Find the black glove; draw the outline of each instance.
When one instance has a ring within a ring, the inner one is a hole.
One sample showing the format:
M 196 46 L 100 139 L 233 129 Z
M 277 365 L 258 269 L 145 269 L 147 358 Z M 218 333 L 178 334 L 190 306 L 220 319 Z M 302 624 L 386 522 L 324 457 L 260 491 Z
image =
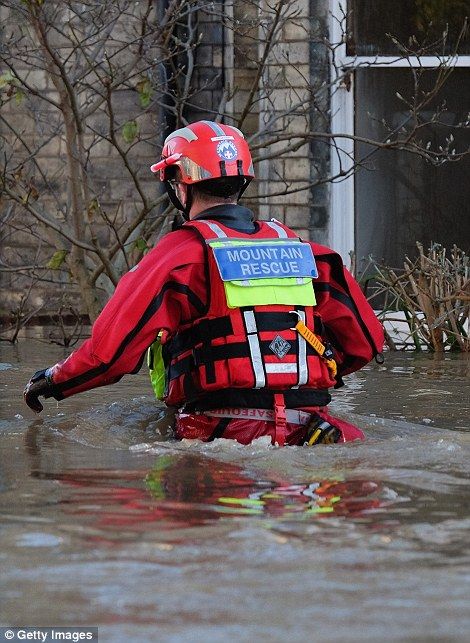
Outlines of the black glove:
M 31 409 L 37 413 L 39 413 L 43 410 L 43 406 L 39 400 L 39 396 L 43 396 L 44 398 L 55 397 L 55 388 L 49 375 L 48 374 L 48 369 L 42 369 L 44 370 L 37 371 L 31 378 L 24 390 L 24 399 L 26 403 Z

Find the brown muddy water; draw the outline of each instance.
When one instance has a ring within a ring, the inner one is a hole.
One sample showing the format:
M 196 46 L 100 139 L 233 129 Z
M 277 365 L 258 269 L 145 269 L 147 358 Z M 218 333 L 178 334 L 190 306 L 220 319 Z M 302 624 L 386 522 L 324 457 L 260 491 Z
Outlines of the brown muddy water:
M 334 410 L 365 428 L 367 441 L 345 445 L 274 448 L 263 440 L 246 447 L 220 439 L 208 445 L 171 440 L 170 421 L 153 400 L 144 371 L 117 384 L 63 402 L 47 401 L 42 416 L 36 416 L 23 405 L 21 392 L 31 373 L 63 357 L 63 349 L 30 338 L 15 346 L 0 344 L 0 624 L 11 626 L 99 626 L 100 641 L 190 641 L 468 641 L 470 637 L 469 467 L 470 443 L 470 362 L 463 356 L 387 354 L 384 366 L 373 364 L 348 379 L 347 386 L 336 394 Z

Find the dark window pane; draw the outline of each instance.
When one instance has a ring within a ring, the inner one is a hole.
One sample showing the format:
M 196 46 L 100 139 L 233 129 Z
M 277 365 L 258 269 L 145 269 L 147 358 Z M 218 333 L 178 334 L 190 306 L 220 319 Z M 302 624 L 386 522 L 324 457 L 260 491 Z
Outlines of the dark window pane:
M 459 35 L 466 19 L 470 14 L 470 0 L 351 0 L 348 4 L 349 12 L 348 31 L 350 35 L 348 46 L 348 55 L 395 55 L 399 52 L 397 46 L 387 34 L 390 34 L 415 52 L 424 46 L 428 55 L 454 52 Z M 459 54 L 470 54 L 470 39 L 468 35 L 461 40 L 458 49 Z M 447 26 L 449 31 L 446 44 L 443 50 L 442 35 Z
M 356 251 L 358 260 L 364 268 L 366 259 L 371 254 L 377 259 L 395 267 L 402 266 L 405 255 L 416 257 L 416 241 L 421 241 L 428 248 L 433 241 L 450 249 L 454 243 L 468 254 L 470 246 L 470 157 L 436 167 L 418 156 L 400 151 L 382 150 L 374 153 L 367 161 L 367 169 L 360 169 L 356 175 Z M 356 103 L 356 134 L 376 140 L 386 140 L 388 135 L 382 120 L 394 127 L 400 127 L 406 120 L 408 115 L 396 92 L 408 98 L 413 92 L 413 79 L 409 69 L 375 68 L 356 72 L 355 81 Z M 470 107 L 470 69 L 455 69 L 441 91 L 440 98 L 427 107 L 422 117 L 431 118 L 435 107 L 445 101 L 446 108 L 439 118 L 446 124 L 426 126 L 419 136 L 425 144 L 430 141 L 436 150 L 452 132 L 455 139 L 453 145 L 458 153 L 470 148 L 470 129 L 456 129 L 455 125 L 466 121 Z M 436 78 L 436 70 L 424 73 L 423 88 L 429 90 Z M 372 148 L 361 143 L 356 146 L 356 159 L 364 159 Z

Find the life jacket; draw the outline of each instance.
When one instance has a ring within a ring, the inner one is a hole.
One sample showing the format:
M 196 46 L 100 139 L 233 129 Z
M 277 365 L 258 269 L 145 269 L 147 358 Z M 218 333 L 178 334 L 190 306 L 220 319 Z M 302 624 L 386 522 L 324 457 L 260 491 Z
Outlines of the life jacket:
M 254 390 L 258 401 L 262 392 L 285 392 L 286 407 L 325 405 L 331 400 L 327 389 L 335 384 L 332 361 L 320 356 L 318 350 L 295 328 L 298 323 L 320 342 L 324 332 L 321 318 L 315 311 L 314 279 L 316 275 L 311 245 L 301 241 L 292 230 L 277 221 L 259 222 L 257 233 L 244 234 L 211 220 L 191 220 L 183 226 L 195 232 L 205 247 L 207 256 L 207 286 L 209 301 L 205 315 L 182 326 L 174 336 L 164 339 L 164 344 L 151 350 L 151 370 L 159 384 L 157 394 L 170 406 L 177 406 L 203 398 L 213 400 L 213 404 L 221 406 L 219 399 L 235 406 L 234 391 L 246 394 Z M 165 371 L 165 387 L 162 391 L 161 366 L 162 359 Z M 158 365 L 158 354 L 161 349 L 161 357 Z M 243 406 L 256 406 L 255 402 Z

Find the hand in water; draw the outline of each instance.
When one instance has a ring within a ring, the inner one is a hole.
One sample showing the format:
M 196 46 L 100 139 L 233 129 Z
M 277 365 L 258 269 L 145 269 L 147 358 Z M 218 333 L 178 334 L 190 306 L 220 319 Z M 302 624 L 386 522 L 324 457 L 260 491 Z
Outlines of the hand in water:
M 39 413 L 43 410 L 43 406 L 39 400 L 39 396 L 42 396 L 46 398 L 53 396 L 53 384 L 50 378 L 47 374 L 48 369 L 42 369 L 44 370 L 37 371 L 31 378 L 25 388 L 23 393 L 25 402 L 34 412 Z

